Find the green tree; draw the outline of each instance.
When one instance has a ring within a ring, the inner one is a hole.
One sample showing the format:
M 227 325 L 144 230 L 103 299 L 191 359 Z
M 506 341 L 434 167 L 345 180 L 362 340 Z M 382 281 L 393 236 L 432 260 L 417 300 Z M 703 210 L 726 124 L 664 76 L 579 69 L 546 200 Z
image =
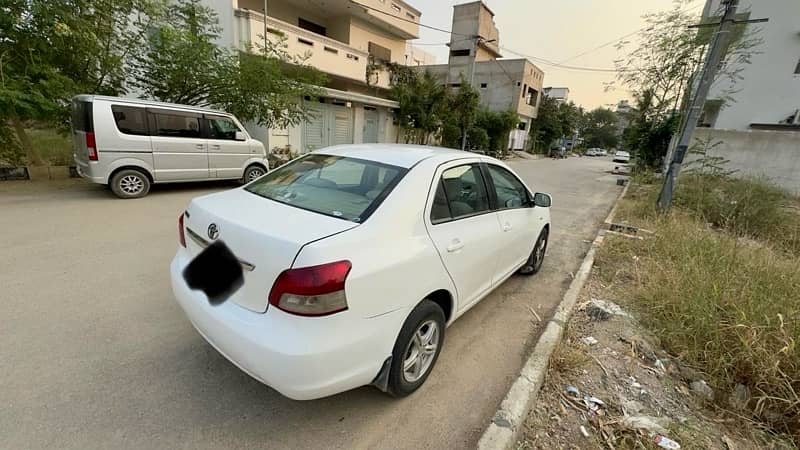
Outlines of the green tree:
M 530 130 L 530 134 L 535 150 L 545 153 L 555 141 L 563 135 L 563 128 L 562 123 L 559 117 L 559 102 L 552 98 L 544 96 L 539 106 L 537 116 L 532 122 Z
M 485 147 L 482 137 L 473 134 L 471 140 L 469 131 L 473 129 L 478 114 L 480 102 L 480 94 L 462 77 L 460 87 L 454 91 L 448 91 L 447 101 L 449 105 L 444 112 L 441 134 L 441 142 L 444 147 L 461 148 L 463 137 L 467 133 L 467 142 L 468 148 L 477 149 Z
M 402 131 L 405 136 L 405 143 L 428 144 L 431 138 L 442 129 L 445 117 L 449 114 L 448 110 L 450 106 L 449 92 L 434 75 L 426 71 L 421 73 L 411 68 L 403 68 L 393 78 L 391 93 L 392 98 L 399 102 L 399 107 L 395 113 Z M 452 127 L 447 132 L 452 133 Z
M 580 133 L 584 140 L 585 146 L 591 148 L 612 148 L 617 146 L 619 140 L 617 127 L 618 119 L 615 113 L 609 109 L 600 107 L 593 110 L 583 116 Z
M 220 108 L 232 113 L 244 121 L 252 121 L 266 127 L 284 127 L 305 121 L 309 114 L 303 102 L 304 97 L 318 95 L 318 85 L 326 83 L 324 74 L 306 64 L 305 58 L 289 55 L 284 41 L 256 43 L 243 52 L 218 46 L 215 42 L 221 32 L 216 14 L 198 0 L 179 0 L 170 4 L 164 18 L 150 28 L 145 50 L 133 58 L 134 84 L 147 97 L 162 101 Z
M 516 111 L 510 110 L 499 112 L 492 111 L 487 109 L 481 109 L 477 116 L 475 127 L 485 130 L 488 137 L 488 145 L 487 150 L 501 155 L 505 153 L 508 147 L 509 132 L 519 124 L 519 117 Z
M 96 93 L 117 95 L 125 91 L 126 59 L 136 51 L 141 37 L 141 26 L 148 23 L 160 13 L 159 4 L 156 0 L 5 0 L 0 8 L 0 126 L 11 126 L 30 163 L 37 165 L 45 163 L 32 144 L 25 130 L 29 121 L 47 122 L 65 129 L 68 122 L 70 97 L 80 93 Z

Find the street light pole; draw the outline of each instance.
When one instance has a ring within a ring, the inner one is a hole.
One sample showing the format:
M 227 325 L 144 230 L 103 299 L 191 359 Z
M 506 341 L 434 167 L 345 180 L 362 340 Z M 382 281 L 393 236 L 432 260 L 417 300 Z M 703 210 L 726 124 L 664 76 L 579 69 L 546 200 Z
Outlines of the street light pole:
M 725 12 L 720 22 L 718 31 L 715 35 L 706 59 L 696 93 L 691 102 L 691 106 L 685 119 L 677 145 L 664 178 L 664 182 L 657 203 L 658 208 L 662 211 L 668 210 L 672 202 L 673 196 L 681 166 L 688 149 L 691 139 L 704 108 L 705 102 L 716 75 L 717 70 L 724 56 L 724 52 L 730 39 L 731 30 L 734 24 L 735 15 L 738 5 L 738 0 L 727 0 Z

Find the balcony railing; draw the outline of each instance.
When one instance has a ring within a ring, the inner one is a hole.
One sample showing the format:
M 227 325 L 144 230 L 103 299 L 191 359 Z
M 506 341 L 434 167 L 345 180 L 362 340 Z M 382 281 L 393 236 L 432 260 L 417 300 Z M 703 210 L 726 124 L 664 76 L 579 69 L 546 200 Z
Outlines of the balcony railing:
M 288 54 L 302 57 L 308 56 L 306 63 L 325 73 L 357 81 L 362 83 L 366 82 L 366 73 L 368 61 L 368 54 L 339 41 L 305 30 L 268 16 L 267 20 L 268 38 L 273 44 L 284 40 Z M 264 25 L 264 15 L 255 11 L 237 9 L 235 13 L 236 19 L 236 40 L 243 44 L 249 42 L 255 45 L 263 43 Z

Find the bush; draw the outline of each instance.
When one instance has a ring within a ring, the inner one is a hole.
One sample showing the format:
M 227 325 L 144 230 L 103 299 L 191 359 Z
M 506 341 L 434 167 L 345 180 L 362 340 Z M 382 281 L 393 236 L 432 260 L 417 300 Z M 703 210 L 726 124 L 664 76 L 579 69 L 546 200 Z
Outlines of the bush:
M 687 211 L 699 219 L 739 236 L 745 236 L 766 241 L 781 249 L 800 256 L 800 216 L 797 209 L 798 199 L 764 180 L 756 179 L 737 179 L 725 177 L 695 174 L 682 178 L 675 195 L 674 205 Z
M 3 126 L 0 123 L 0 167 L 5 166 L 18 166 L 23 164 L 24 158 L 24 154 L 12 130 Z

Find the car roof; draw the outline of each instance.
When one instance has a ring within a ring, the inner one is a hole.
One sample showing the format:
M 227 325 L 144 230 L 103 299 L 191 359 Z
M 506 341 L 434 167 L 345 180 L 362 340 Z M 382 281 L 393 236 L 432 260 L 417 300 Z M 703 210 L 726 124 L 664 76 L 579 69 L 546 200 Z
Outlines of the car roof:
M 489 160 L 493 160 L 492 158 L 472 152 L 432 146 L 397 144 L 350 144 L 329 147 L 317 150 L 313 153 L 362 159 L 407 168 L 412 167 L 421 161 L 428 159 L 435 158 L 442 162 L 466 158 L 479 158 Z
M 107 101 L 117 103 L 125 103 L 133 105 L 139 105 L 146 106 L 176 109 L 224 115 L 231 115 L 228 113 L 223 111 L 207 108 L 189 105 L 154 101 L 123 97 L 118 97 L 86 94 L 82 94 L 74 97 L 75 100 L 90 102 L 97 100 Z

